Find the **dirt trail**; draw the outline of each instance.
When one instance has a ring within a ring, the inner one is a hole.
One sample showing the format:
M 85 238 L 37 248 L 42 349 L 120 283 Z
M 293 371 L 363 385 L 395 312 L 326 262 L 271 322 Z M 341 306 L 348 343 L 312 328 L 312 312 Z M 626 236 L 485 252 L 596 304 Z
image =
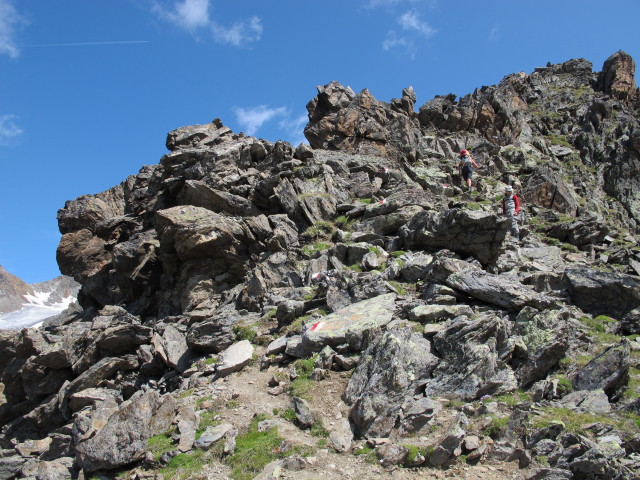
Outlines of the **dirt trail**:
M 356 455 L 350 452 L 338 453 L 328 447 L 326 438 L 312 436 L 309 430 L 302 430 L 277 414 L 292 407 L 290 395 L 286 392 L 276 396 L 268 393 L 270 379 L 277 373 L 280 377 L 288 375 L 289 367 L 279 368 L 273 366 L 266 370 L 260 370 L 258 360 L 244 369 L 212 384 L 197 388 L 195 395 L 201 398 L 211 397 L 223 421 L 231 423 L 240 431 L 248 426 L 254 416 L 268 413 L 276 423 L 280 435 L 289 442 L 315 450 L 307 459 L 307 467 L 298 471 L 291 471 L 283 468 L 279 478 L 295 480 L 353 480 L 376 479 L 411 480 L 433 479 L 500 480 L 514 479 L 523 480 L 532 474 L 532 470 L 519 470 L 517 462 L 476 465 L 457 464 L 445 470 L 423 467 L 414 468 L 382 467 L 372 456 Z M 346 372 L 329 372 L 328 378 L 314 383 L 307 395 L 308 404 L 327 430 L 331 431 L 339 419 L 347 415 L 348 409 L 340 399 L 350 375 Z M 212 464 L 197 478 L 218 480 L 228 478 L 228 467 Z M 426 434 L 421 437 L 411 438 L 399 443 L 422 443 L 433 440 L 437 434 Z M 442 411 L 442 418 L 452 418 L 455 412 Z M 264 349 L 258 346 L 258 359 Z

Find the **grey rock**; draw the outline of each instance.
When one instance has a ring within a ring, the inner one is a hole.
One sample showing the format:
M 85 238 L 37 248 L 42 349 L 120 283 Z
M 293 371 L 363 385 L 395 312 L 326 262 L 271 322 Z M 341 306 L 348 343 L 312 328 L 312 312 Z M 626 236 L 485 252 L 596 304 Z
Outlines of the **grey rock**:
M 194 350 L 206 353 L 218 353 L 232 344 L 234 340 L 234 336 L 232 327 L 234 322 L 232 317 L 224 315 L 218 315 L 209 319 L 195 323 L 189 327 L 186 337 L 187 345 Z
M 354 436 L 349 421 L 345 418 L 340 418 L 332 428 L 330 428 L 329 441 L 329 445 L 337 452 L 341 453 L 350 451 Z
M 351 377 L 343 395 L 343 400 L 351 406 L 350 417 L 354 427 L 355 434 L 359 436 L 388 436 L 402 413 L 401 409 L 417 392 L 420 386 L 429 377 L 438 360 L 430 353 L 429 343 L 420 335 L 416 334 L 408 327 L 389 331 L 379 336 L 366 350 Z
M 565 469 L 553 468 L 543 468 L 538 470 L 532 475 L 528 477 L 527 476 L 527 480 L 573 480 L 574 477 L 571 471 Z
M 219 361 L 216 372 L 216 376 L 223 377 L 228 375 L 231 373 L 241 370 L 252 360 L 254 351 L 255 349 L 248 340 L 243 340 L 230 346 L 220 354 Z
M 192 406 L 182 406 L 178 412 L 177 417 L 177 424 L 179 435 L 180 435 L 177 450 L 181 452 L 187 452 L 191 450 L 196 440 L 196 433 L 198 420 Z
M 301 339 L 301 347 L 305 353 L 318 352 L 327 345 L 333 347 L 340 345 L 347 344 L 355 351 L 361 350 L 364 346 L 364 338 L 367 333 L 383 326 L 390 322 L 395 308 L 394 300 L 395 294 L 382 295 L 347 306 L 325 317 L 305 330 Z
M 600 271 L 583 267 L 574 267 L 565 269 L 565 275 L 571 300 L 581 309 L 594 315 L 608 315 L 621 317 L 640 306 L 640 279 L 634 276 Z
M 444 212 L 426 211 L 416 214 L 399 232 L 404 249 L 450 249 L 462 255 L 472 255 L 484 264 L 493 262 L 498 258 L 507 230 L 506 221 L 492 213 L 454 208 Z
M 602 389 L 597 389 L 593 390 L 587 391 L 582 390 L 573 392 L 563 397 L 560 403 L 566 408 L 570 408 L 576 411 L 598 413 L 609 413 L 612 409 L 607 396 Z
M 621 391 L 626 384 L 630 365 L 630 352 L 629 343 L 624 337 L 619 344 L 610 347 L 594 358 L 586 365 L 579 370 L 573 378 L 572 382 L 574 390 L 590 390 L 603 389 L 604 391 L 611 400 L 616 400 L 621 395 Z
M 40 461 L 38 465 L 37 480 L 71 480 L 72 478 L 76 478 L 77 473 L 73 467 L 74 463 L 74 459 L 70 457 L 63 457 L 58 459 L 50 461 Z
M 167 429 L 174 415 L 166 416 L 161 413 L 163 404 L 171 405 L 155 391 L 138 393 L 122 404 L 116 413 L 111 416 L 105 426 L 91 437 L 76 445 L 76 459 L 81 468 L 88 472 L 104 469 L 112 469 L 124 466 L 141 459 L 144 455 L 147 445 L 147 440 L 153 435 Z M 173 407 L 168 407 L 174 414 Z M 120 441 L 126 437 L 126 442 Z
M 293 397 L 293 408 L 296 415 L 296 419 L 301 428 L 310 428 L 315 422 L 315 417 L 313 413 L 305 400 L 298 397 Z
M 418 306 L 410 311 L 409 318 L 413 321 L 421 323 L 429 323 L 442 322 L 460 316 L 464 316 L 471 317 L 474 313 L 470 307 L 466 305 L 435 305 L 431 304 Z
M 233 430 L 233 425 L 228 423 L 224 423 L 219 425 L 207 427 L 206 431 L 195 441 L 195 447 L 205 449 L 210 447 L 214 443 L 218 441 L 223 438 Z
M 430 378 L 425 380 L 425 392 L 427 396 L 446 395 L 457 394 L 460 398 L 470 401 L 486 395 L 497 394 L 515 389 L 517 384 L 513 371 L 498 360 L 504 354 L 512 349 L 508 341 L 508 324 L 498 317 L 485 316 L 472 320 L 460 317 L 448 323 L 446 328 L 433 337 L 433 345 L 441 357 Z
M 8 480 L 14 478 L 20 472 L 21 468 L 26 461 L 27 460 L 18 455 L 14 455 L 15 452 L 12 450 L 0 450 L 0 480 Z
M 433 452 L 427 460 L 430 465 L 435 467 L 446 466 L 450 465 L 460 453 L 458 450 L 465 436 L 465 432 L 460 427 L 453 427 L 438 444 Z
M 376 449 L 376 454 L 381 464 L 384 466 L 401 465 L 405 463 L 407 459 L 409 451 L 407 447 L 390 443 L 382 445 Z

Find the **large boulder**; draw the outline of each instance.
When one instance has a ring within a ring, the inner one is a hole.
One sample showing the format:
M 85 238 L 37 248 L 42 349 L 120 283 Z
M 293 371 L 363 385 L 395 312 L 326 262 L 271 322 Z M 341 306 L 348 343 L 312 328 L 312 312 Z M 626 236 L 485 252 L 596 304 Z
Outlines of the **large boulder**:
M 555 304 L 551 299 L 522 284 L 516 275 L 510 274 L 502 274 L 498 275 L 489 273 L 474 265 L 464 261 L 442 256 L 431 264 L 431 268 L 425 279 L 444 284 L 458 291 L 489 304 L 509 310 L 518 311 L 527 306 L 542 308 L 550 308 Z
M 357 436 L 374 437 L 387 437 L 398 422 L 404 418 L 415 402 L 415 397 L 437 363 L 437 358 L 431 354 L 429 342 L 420 335 L 406 327 L 391 330 L 378 337 L 367 349 L 362 356 L 343 394 L 344 401 L 351 406 L 350 419 L 354 427 L 354 432 Z
M 433 338 L 433 346 L 440 359 L 430 378 L 425 381 L 425 393 L 430 396 L 445 395 L 455 395 L 466 401 L 473 401 L 483 396 L 509 392 L 517 389 L 517 382 L 513 371 L 501 361 L 510 351 L 508 322 L 496 316 L 485 315 L 472 318 L 460 317 L 448 322 L 443 330 L 437 333 Z
M 299 345 L 295 351 L 288 348 L 287 352 L 302 357 L 321 350 L 327 345 L 332 347 L 347 346 L 353 351 L 361 351 L 365 346 L 365 338 L 367 334 L 386 325 L 391 321 L 395 311 L 395 294 L 385 294 L 373 298 L 349 305 L 325 317 L 309 326 L 303 333 Z
M 632 100 L 636 98 L 637 94 L 637 90 L 635 82 L 635 63 L 632 57 L 623 51 L 618 51 L 609 57 L 605 62 L 598 78 L 598 88 L 608 94 L 623 100 Z
M 94 436 L 76 445 L 76 459 L 80 467 L 89 472 L 103 469 L 108 470 L 120 468 L 142 459 L 147 448 L 147 442 L 150 437 L 165 430 L 170 426 L 175 414 L 175 401 L 168 401 L 155 391 L 136 393 L 132 398 L 122 404 L 118 409 L 108 420 L 102 429 L 96 432 Z
M 595 315 L 607 315 L 616 318 L 620 318 L 632 310 L 640 306 L 640 280 L 634 276 L 597 270 L 586 267 L 573 267 L 565 269 L 565 280 L 568 286 L 569 295 L 573 303 L 585 311 Z
M 629 340 L 624 339 L 618 344 L 610 347 L 594 358 L 586 365 L 576 372 L 572 380 L 573 390 L 590 390 L 603 389 L 604 391 L 611 400 L 617 400 L 621 395 L 622 391 L 626 385 L 629 378 L 630 358 L 630 349 Z
M 424 211 L 417 214 L 404 226 L 400 230 L 399 235 L 404 249 L 421 249 L 434 250 L 447 248 L 461 255 L 472 255 L 484 264 L 495 262 L 500 254 L 507 231 L 507 221 L 501 217 L 487 212 L 454 208 L 443 212 L 429 211 Z

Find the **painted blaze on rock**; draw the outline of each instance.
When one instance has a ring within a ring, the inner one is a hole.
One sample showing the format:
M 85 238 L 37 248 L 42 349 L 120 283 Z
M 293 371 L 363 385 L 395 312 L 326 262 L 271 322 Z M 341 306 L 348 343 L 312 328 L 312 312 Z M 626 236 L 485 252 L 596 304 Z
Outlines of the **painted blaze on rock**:
M 363 337 L 366 332 L 375 328 L 383 326 L 390 322 L 395 312 L 395 294 L 385 294 L 347 306 L 323 318 L 323 320 L 315 323 L 302 334 L 302 345 L 305 351 L 319 351 L 325 346 L 335 346 L 347 344 L 354 350 L 361 350 Z

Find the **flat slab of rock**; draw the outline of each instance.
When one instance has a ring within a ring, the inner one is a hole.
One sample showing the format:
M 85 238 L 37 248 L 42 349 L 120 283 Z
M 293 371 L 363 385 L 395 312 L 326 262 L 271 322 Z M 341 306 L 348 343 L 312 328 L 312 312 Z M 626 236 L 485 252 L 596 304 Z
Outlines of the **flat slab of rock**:
M 303 356 L 320 351 L 327 345 L 332 347 L 347 344 L 354 350 L 358 351 L 362 349 L 363 337 L 366 332 L 385 325 L 390 322 L 395 311 L 395 294 L 385 294 L 356 303 L 343 308 L 325 317 L 312 325 L 302 334 L 298 351 L 302 351 Z
M 220 360 L 217 367 L 216 373 L 218 377 L 223 377 L 240 370 L 246 366 L 252 359 L 255 348 L 248 340 L 243 340 L 232 345 L 222 352 L 219 356 Z
M 214 443 L 218 441 L 227 435 L 227 433 L 233 430 L 233 425 L 228 423 L 224 423 L 224 424 L 208 427 L 195 443 L 195 446 L 199 448 L 207 448 Z

